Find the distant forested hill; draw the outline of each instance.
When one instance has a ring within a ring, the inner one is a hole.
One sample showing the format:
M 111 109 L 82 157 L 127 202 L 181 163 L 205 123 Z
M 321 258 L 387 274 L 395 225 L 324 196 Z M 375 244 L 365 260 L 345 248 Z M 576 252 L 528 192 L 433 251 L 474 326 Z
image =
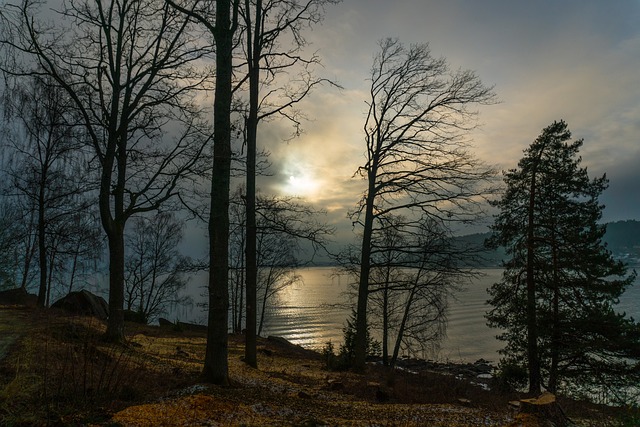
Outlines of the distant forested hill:
M 632 220 L 622 221 L 612 222 L 607 224 L 607 232 L 604 239 L 610 250 L 622 251 L 631 249 L 635 247 L 637 249 L 640 245 L 640 221 Z
M 615 257 L 624 261 L 631 265 L 640 265 L 640 221 L 634 220 L 612 222 L 607 224 L 607 232 L 603 240 L 607 245 L 608 249 L 613 253 Z
M 616 258 L 624 261 L 631 265 L 640 265 L 640 221 L 634 220 L 612 222 L 607 224 L 607 232 L 603 240 L 607 247 Z M 499 266 L 506 257 L 505 251 L 502 247 L 495 251 L 491 250 L 485 250 L 480 253 L 479 261 L 475 264 L 482 267 Z M 473 247 L 482 247 L 485 240 L 492 234 L 489 232 L 485 233 L 478 233 L 456 237 L 458 244 Z

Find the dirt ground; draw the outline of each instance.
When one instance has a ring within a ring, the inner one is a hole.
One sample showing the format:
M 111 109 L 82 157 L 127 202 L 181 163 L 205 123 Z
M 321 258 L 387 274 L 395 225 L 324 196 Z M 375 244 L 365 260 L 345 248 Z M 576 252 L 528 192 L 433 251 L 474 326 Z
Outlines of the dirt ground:
M 127 324 L 128 344 L 119 346 L 104 343 L 100 338 L 105 326 L 94 318 L 69 316 L 50 310 L 27 311 L 0 307 L 0 330 L 9 353 L 0 362 L 0 425 L 196 426 L 504 426 L 513 422 L 515 415 L 508 402 L 521 396 L 487 391 L 465 380 L 433 372 L 412 373 L 371 365 L 364 374 L 328 371 L 322 355 L 291 344 L 281 339 L 259 339 L 258 369 L 249 368 L 243 361 L 243 336 L 230 335 L 229 360 L 230 386 L 222 387 L 202 383 L 200 377 L 206 342 L 204 332 L 169 327 L 165 328 Z M 570 415 L 580 414 L 580 425 L 615 425 L 607 409 L 591 405 L 576 406 L 567 401 L 566 408 Z
M 9 351 L 13 346 L 18 338 L 22 336 L 30 323 L 30 317 L 27 309 L 17 308 L 0 310 L 0 360 L 3 360 L 7 355 Z

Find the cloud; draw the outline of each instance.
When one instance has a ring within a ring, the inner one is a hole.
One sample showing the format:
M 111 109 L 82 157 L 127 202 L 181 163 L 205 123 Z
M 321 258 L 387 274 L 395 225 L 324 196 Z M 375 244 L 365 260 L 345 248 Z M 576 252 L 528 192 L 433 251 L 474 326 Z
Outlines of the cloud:
M 404 43 L 429 42 L 434 56 L 445 56 L 453 68 L 474 69 L 486 84 L 494 85 L 501 104 L 481 108 L 479 119 L 483 126 L 470 135 L 474 141 L 472 150 L 479 158 L 502 169 L 515 167 L 525 148 L 554 120 L 566 120 L 575 138 L 584 138 L 583 162 L 594 176 L 607 172 L 612 184 L 605 196 L 609 201 L 605 217 L 618 218 L 630 213 L 639 217 L 637 192 L 632 184 L 640 182 L 640 173 L 635 165 L 640 159 L 640 72 L 640 29 L 636 26 L 640 16 L 640 2 L 604 2 L 596 0 L 541 1 L 533 2 L 454 0 L 446 2 L 408 0 L 392 2 L 380 0 L 350 0 L 329 8 L 324 23 L 308 35 L 312 50 L 318 50 L 324 64 L 323 75 L 337 80 L 345 88 L 342 92 L 326 88 L 316 91 L 302 106 L 312 121 L 305 124 L 305 132 L 299 139 L 286 144 L 269 141 L 275 174 L 265 185 L 271 192 L 291 191 L 287 185 L 292 175 L 305 173 L 318 183 L 309 200 L 329 211 L 331 220 L 345 229 L 351 228 L 345 212 L 353 209 L 364 189 L 363 181 L 352 176 L 363 162 L 365 149 L 362 133 L 371 64 L 379 38 L 397 37 Z

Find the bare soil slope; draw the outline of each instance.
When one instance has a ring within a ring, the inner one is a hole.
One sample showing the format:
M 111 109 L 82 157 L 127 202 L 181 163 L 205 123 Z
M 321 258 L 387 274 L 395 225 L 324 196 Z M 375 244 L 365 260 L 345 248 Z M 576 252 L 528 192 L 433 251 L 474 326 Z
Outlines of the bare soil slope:
M 38 310 L 31 312 L 0 306 L 0 329 L 18 332 L 8 345 L 10 351 L 0 362 L 0 425 L 25 425 L 220 426 L 258 425 L 289 426 L 504 426 L 515 420 L 507 402 L 521 397 L 486 391 L 469 382 L 433 372 L 410 373 L 371 365 L 365 374 L 326 371 L 325 362 L 320 354 L 293 345 L 281 339 L 259 339 L 259 369 L 252 369 L 243 363 L 243 337 L 231 335 L 229 357 L 231 386 L 221 387 L 201 383 L 199 379 L 205 348 L 204 332 L 127 324 L 128 345 L 116 346 L 100 341 L 105 324 L 91 317 L 70 317 L 54 310 Z M 562 402 L 570 417 L 578 414 L 582 425 L 612 425 L 606 408 L 567 402 Z

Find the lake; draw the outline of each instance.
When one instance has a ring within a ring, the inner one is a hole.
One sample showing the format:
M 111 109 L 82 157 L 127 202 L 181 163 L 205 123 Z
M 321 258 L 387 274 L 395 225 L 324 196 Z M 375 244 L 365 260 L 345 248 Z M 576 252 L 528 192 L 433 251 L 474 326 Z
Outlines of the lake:
M 262 332 L 263 336 L 275 335 L 283 337 L 296 344 L 309 348 L 319 350 L 330 340 L 337 349 L 343 338 L 343 328 L 351 312 L 347 295 L 348 281 L 345 276 L 335 275 L 333 267 L 311 267 L 297 270 L 304 282 L 284 289 L 272 300 L 267 312 Z M 481 358 L 495 362 L 499 359 L 498 350 L 504 345 L 494 337 L 499 331 L 487 327 L 484 314 L 487 309 L 487 288 L 500 279 L 502 272 L 500 268 L 481 269 L 482 276 L 474 280 L 464 291 L 456 293 L 449 306 L 447 335 L 437 354 L 428 355 L 430 358 L 442 361 L 463 362 L 473 362 Z M 618 309 L 638 319 L 640 316 L 640 280 L 622 296 Z M 191 310 L 183 309 L 176 314 L 181 320 L 194 321 L 204 323 L 205 315 L 198 309 Z M 198 297 L 205 292 L 201 287 Z
M 298 270 L 305 283 L 288 288 L 282 293 L 268 312 L 262 335 L 277 335 L 282 336 L 294 343 L 313 349 L 320 349 L 330 340 L 336 348 L 343 340 L 343 328 L 352 309 L 335 305 L 349 303 L 346 294 L 348 283 L 346 276 L 335 276 L 332 267 L 315 267 Z M 472 283 L 465 291 L 457 293 L 450 303 L 448 318 L 447 336 L 437 354 L 428 355 L 434 359 L 456 361 L 474 361 L 480 358 L 497 361 L 497 351 L 503 346 L 495 337 L 497 331 L 486 327 L 484 316 L 487 297 L 486 289 L 501 276 L 502 269 L 482 269 L 483 275 Z

